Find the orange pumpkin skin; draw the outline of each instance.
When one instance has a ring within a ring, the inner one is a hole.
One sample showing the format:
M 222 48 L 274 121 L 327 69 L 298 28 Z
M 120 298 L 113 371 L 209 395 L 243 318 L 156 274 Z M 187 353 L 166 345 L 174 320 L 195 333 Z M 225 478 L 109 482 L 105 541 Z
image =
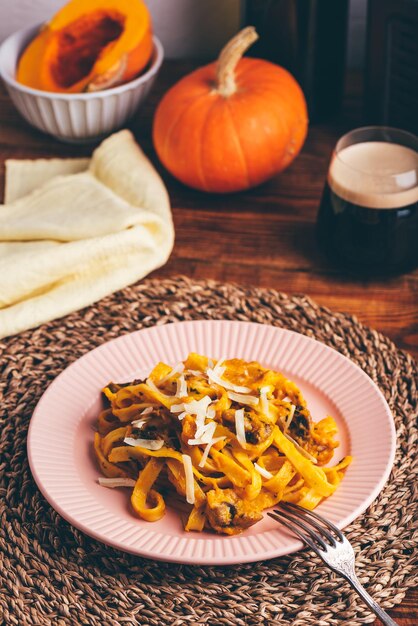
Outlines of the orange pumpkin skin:
M 250 188 L 265 181 L 287 167 L 300 151 L 306 137 L 308 125 L 307 108 L 303 92 L 294 78 L 284 69 L 267 61 L 245 57 L 240 60 L 235 69 L 236 91 L 230 95 L 224 96 L 216 90 L 216 62 L 199 69 L 182 79 L 166 93 L 159 105 L 154 118 L 153 133 L 154 146 L 161 161 L 171 174 L 190 187 L 210 192 L 233 192 Z
M 130 80 L 144 68 L 150 59 L 153 47 L 150 15 L 146 6 L 141 0 L 70 0 L 51 20 L 28 45 L 19 60 L 16 77 L 19 82 L 30 87 L 46 91 L 70 93 L 103 89 Z

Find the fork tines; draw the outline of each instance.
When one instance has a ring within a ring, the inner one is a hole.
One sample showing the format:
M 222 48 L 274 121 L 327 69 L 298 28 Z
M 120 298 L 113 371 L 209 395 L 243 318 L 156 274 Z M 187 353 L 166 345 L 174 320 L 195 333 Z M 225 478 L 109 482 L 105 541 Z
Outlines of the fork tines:
M 336 546 L 337 542 L 342 542 L 344 539 L 342 532 L 333 524 L 316 513 L 294 504 L 281 502 L 279 505 L 281 509 L 275 509 L 271 512 L 268 512 L 268 515 L 285 526 L 294 533 L 304 542 L 316 552 L 320 550 L 326 550 L 328 546 Z

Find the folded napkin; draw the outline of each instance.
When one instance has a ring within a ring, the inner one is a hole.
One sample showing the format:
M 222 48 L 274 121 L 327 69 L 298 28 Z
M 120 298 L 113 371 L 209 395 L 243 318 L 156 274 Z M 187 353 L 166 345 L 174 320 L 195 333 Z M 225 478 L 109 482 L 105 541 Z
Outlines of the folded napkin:
M 128 130 L 123 130 L 106 139 L 94 152 L 91 159 L 41 159 L 33 161 L 7 160 L 5 204 L 0 206 L 0 338 L 28 329 L 86 306 L 115 291 L 135 282 L 167 261 L 174 243 L 174 232 L 168 195 L 163 182 Z

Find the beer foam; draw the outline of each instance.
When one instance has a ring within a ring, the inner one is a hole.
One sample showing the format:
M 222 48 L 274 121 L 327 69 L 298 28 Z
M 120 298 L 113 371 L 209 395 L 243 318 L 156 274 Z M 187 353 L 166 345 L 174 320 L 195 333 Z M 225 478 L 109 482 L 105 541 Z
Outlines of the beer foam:
M 333 157 L 328 174 L 328 183 L 333 192 L 345 200 L 351 203 L 370 208 L 379 209 L 390 209 L 404 207 L 418 202 L 418 154 L 415 150 L 398 144 L 386 142 L 364 142 L 351 145 L 342 149 Z

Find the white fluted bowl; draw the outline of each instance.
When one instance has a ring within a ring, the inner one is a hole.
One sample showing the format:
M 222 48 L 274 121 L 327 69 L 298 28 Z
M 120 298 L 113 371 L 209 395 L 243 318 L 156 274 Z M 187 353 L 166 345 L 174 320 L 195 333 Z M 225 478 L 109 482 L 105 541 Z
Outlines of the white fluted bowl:
M 135 113 L 150 91 L 161 65 L 164 56 L 162 44 L 157 37 L 153 36 L 154 48 L 151 64 L 148 70 L 140 76 L 122 85 L 99 92 L 89 93 L 73 93 L 69 94 L 48 92 L 30 88 L 17 82 L 15 78 L 18 59 L 27 45 L 39 31 L 40 24 L 33 27 L 23 29 L 8 37 L 0 47 L 0 74 L 5 83 L 8 92 L 17 109 L 31 125 L 63 141 L 77 143 L 82 143 L 99 139 L 120 128 Z

